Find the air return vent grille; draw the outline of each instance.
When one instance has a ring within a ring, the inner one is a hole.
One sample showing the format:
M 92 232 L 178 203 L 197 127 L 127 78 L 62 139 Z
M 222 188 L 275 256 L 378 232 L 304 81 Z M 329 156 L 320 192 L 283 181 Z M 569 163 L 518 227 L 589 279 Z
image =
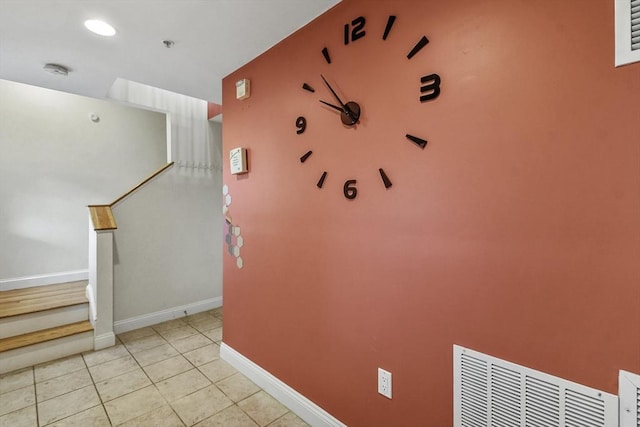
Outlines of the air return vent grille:
M 616 396 L 502 360 L 454 345 L 454 427 L 618 427 L 618 400 Z
M 615 0 L 615 65 L 618 66 L 640 61 L 640 0 Z
M 460 393 L 461 397 L 460 401 L 462 422 L 464 426 L 469 426 L 478 427 L 487 425 L 488 413 L 487 395 L 486 391 L 487 385 L 487 362 L 464 355 L 460 359 L 461 370 L 460 371 Z
M 620 427 L 640 427 L 640 375 L 633 374 L 625 371 L 620 371 L 619 378 L 620 413 Z
M 631 50 L 640 50 L 640 0 L 631 0 Z
M 560 387 L 557 385 L 526 376 L 526 395 L 530 398 L 526 404 L 525 417 L 528 425 L 534 427 L 544 427 L 552 425 L 560 425 Z

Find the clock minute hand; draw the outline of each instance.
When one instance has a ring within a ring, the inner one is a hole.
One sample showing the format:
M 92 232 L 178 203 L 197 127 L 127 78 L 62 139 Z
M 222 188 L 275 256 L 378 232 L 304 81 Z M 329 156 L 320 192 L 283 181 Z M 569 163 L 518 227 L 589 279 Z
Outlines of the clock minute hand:
M 342 106 L 341 111 L 344 111 L 348 116 L 352 116 L 352 113 L 350 109 L 344 104 L 336 93 L 331 86 L 327 81 L 321 73 L 321 77 L 333 95 L 340 104 Z
M 328 106 L 341 112 L 345 112 L 343 108 L 339 106 L 332 104 L 322 100 L 318 100 L 322 103 Z

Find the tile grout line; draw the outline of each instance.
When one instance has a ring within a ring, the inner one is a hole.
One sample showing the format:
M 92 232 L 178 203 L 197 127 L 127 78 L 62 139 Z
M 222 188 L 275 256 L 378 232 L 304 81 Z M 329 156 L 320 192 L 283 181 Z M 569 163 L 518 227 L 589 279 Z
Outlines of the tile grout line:
M 157 387 L 155 382 L 150 378 L 148 374 L 137 359 L 133 353 L 129 349 L 124 341 L 120 340 L 123 346 L 129 355 L 134 361 L 151 384 L 160 395 L 165 402 L 171 409 L 174 414 L 175 412 L 173 408 Z M 151 328 L 154 332 L 156 334 L 162 338 L 167 344 L 171 345 L 167 340 L 154 329 L 152 324 Z M 128 395 L 145 388 L 144 386 L 142 389 L 134 390 L 128 393 L 111 400 L 115 400 Z M 141 351 L 145 351 L 153 349 L 159 347 L 164 344 L 162 344 Z M 186 423 L 181 419 L 177 413 L 176 415 L 181 422 L 186 426 Z M 128 422 L 139 417 L 135 417 L 128 420 L 124 422 Z M 141 416 L 146 414 L 142 414 Z M 105 410 L 106 413 L 106 407 Z
M 31 373 L 33 382 L 34 394 L 34 403 L 36 414 L 36 422 L 39 427 L 40 425 L 40 418 L 38 406 L 38 401 L 37 388 L 35 376 L 35 366 L 31 366 Z
M 192 367 L 192 368 L 196 370 L 202 375 L 210 381 L 211 385 L 215 386 L 217 389 L 217 387 L 214 382 L 209 379 L 205 374 L 198 369 L 198 367 L 193 364 L 190 360 L 185 357 L 184 356 L 182 352 L 178 349 L 170 342 L 163 336 L 162 337 L 161 333 L 154 329 L 154 331 L 164 339 L 166 340 L 170 347 L 177 351 L 179 355 L 183 357 Z M 187 426 L 187 422 L 176 412 L 171 402 L 167 401 L 167 403 L 171 409 L 185 426 Z M 187 322 L 186 321 L 185 325 L 189 326 L 195 330 L 196 330 L 198 334 L 202 335 L 214 344 L 215 344 L 215 342 L 207 337 L 198 330 L 192 326 Z M 180 398 L 181 399 L 191 395 L 203 389 L 200 389 L 188 394 L 187 395 Z M 162 395 L 155 382 L 151 381 L 152 383 L 156 388 L 160 394 L 161 395 Z M 163 381 L 174 377 L 181 374 L 181 373 L 165 379 Z M 188 337 L 184 337 L 182 338 L 186 338 Z M 153 330 L 153 325 L 152 328 Z M 172 328 L 175 329 L 177 328 Z M 195 335 L 197 334 L 192 334 Z M 200 348 L 202 347 L 197 347 Z M 194 350 L 196 349 L 191 349 Z
M 173 409 L 170 404 L 158 390 L 155 383 L 140 364 L 133 353 L 132 354 L 125 342 L 118 338 L 119 341 L 127 353 L 133 360 L 147 378 L 152 386 L 156 389 L 166 403 L 168 405 Z M 89 369 L 89 374 L 97 393 L 103 408 L 111 425 L 113 426 L 111 419 L 105 405 L 105 404 L 109 402 L 105 402 L 97 389 L 96 383 Z M 110 400 L 110 402 L 128 395 L 150 386 L 147 386 L 140 389 L 134 390 Z M 110 361 L 127 358 L 127 355 L 122 357 L 116 358 L 102 363 L 94 365 L 94 367 L 102 364 L 112 362 Z M 113 377 L 107 378 L 104 381 L 110 380 L 121 375 L 124 375 L 133 371 L 127 371 Z M 164 340 L 167 344 L 172 345 L 167 341 L 154 329 L 154 333 Z M 141 351 L 150 350 L 164 344 L 161 344 Z M 84 360 L 84 354 L 82 356 L 86 366 L 86 360 Z M 130 419 L 124 422 L 132 421 Z M 139 339 L 146 338 L 147 337 L 142 337 Z M 138 418 L 135 417 L 131 419 Z
M 260 426 L 260 422 L 252 417 L 251 415 L 242 409 L 243 408 L 238 405 L 239 402 L 234 404 L 250 419 L 255 422 L 256 425 Z M 259 390 L 255 392 L 241 400 L 242 401 L 243 401 L 256 394 L 264 390 L 261 388 L 259 388 Z
M 125 349 L 130 355 L 134 360 L 144 374 L 149 380 L 151 384 L 156 390 L 160 395 L 169 407 L 173 413 L 174 413 L 185 427 L 187 424 L 180 416 L 175 410 L 171 404 L 160 391 L 156 384 L 150 377 L 135 356 L 129 349 L 123 341 L 123 345 Z M 172 348 L 178 352 L 178 354 L 182 356 L 182 353 L 177 349 L 161 334 L 151 325 L 151 329 L 159 336 Z M 160 347 L 160 345 L 153 347 L 142 351 L 150 350 L 154 348 Z M 185 358 L 193 368 L 196 368 L 189 360 Z M 180 374 L 177 374 L 173 376 L 165 379 L 163 381 L 167 379 L 175 377 Z M 147 366 L 154 365 L 151 364 Z M 158 363 L 163 361 L 159 361 Z
M 182 351 L 175 347 L 175 345 L 163 336 L 161 332 L 157 330 L 151 325 L 151 329 L 158 335 L 172 348 L 177 351 L 179 355 L 183 357 L 189 364 L 209 381 L 211 386 L 213 386 L 233 403 L 228 407 L 224 408 L 211 416 L 214 416 L 219 413 L 230 407 L 236 406 L 251 419 L 257 423 L 254 419 L 237 405 L 237 402 L 233 401 L 224 391 L 217 386 L 216 382 L 213 381 L 203 372 L 188 359 L 184 355 Z M 174 409 L 172 403 L 166 400 L 158 388 L 157 383 L 152 380 L 151 379 L 135 357 L 130 351 L 128 347 L 123 343 L 126 349 L 131 355 L 143 371 L 147 377 L 156 388 L 160 394 L 167 403 L 171 409 L 178 417 L 186 427 L 187 424 Z M 197 332 L 195 333 L 175 340 L 177 341 L 188 338 L 192 336 L 200 335 L 206 338 L 212 344 L 220 346 L 217 342 L 207 337 L 202 331 L 192 326 L 188 321 L 182 325 L 169 329 L 164 332 L 179 328 L 183 326 L 189 326 Z M 185 398 L 194 394 L 201 390 L 196 390 L 180 398 L 180 399 Z M 222 378 L 220 378 L 217 382 L 221 382 L 236 374 L 232 374 Z M 182 372 L 162 380 L 162 382 L 175 377 L 185 372 Z M 263 389 L 257 391 L 244 398 L 245 399 L 257 393 Z M 200 346 L 188 351 L 193 351 L 205 346 Z M 159 347 L 157 346 L 143 350 L 144 351 Z M 212 317 L 222 321 L 222 320 L 213 315 Z M 221 360 L 219 357 L 217 360 Z M 155 363 L 161 363 L 161 361 Z
M 72 414 L 66 416 L 57 420 L 53 421 L 46 426 L 71 417 L 85 411 L 102 405 L 102 401 L 99 394 L 96 388 L 96 394 L 100 400 L 99 404 Z M 69 394 L 79 390 L 91 386 L 87 385 L 58 395 L 41 401 L 44 402 L 58 398 Z M 65 374 L 55 377 L 42 382 L 54 380 L 61 377 L 82 370 L 78 369 Z M 87 366 L 87 372 L 95 389 L 95 384 L 92 377 L 90 372 Z M 37 408 L 37 402 L 36 404 L 36 408 L 38 420 L 37 419 L 38 426 L 42 427 L 39 418 L 39 412 Z M 37 401 L 37 385 L 34 385 L 36 403 Z M 80 354 L 80 358 L 81 357 L 86 367 L 86 362 L 82 354 Z M 109 420 L 110 424 L 112 422 Z
M 234 407 L 240 411 L 251 420 L 259 425 L 260 423 L 247 412 L 239 406 L 239 403 L 265 390 L 258 386 L 256 391 L 243 397 L 237 402 L 217 384 L 219 384 L 238 374 L 243 375 L 242 373 L 234 369 L 231 374 L 215 379 L 209 378 L 201 368 L 206 365 L 216 361 L 225 362 L 219 356 L 215 359 L 197 366 L 198 356 L 193 361 L 185 356 L 186 353 L 193 352 L 208 346 L 215 345 L 219 349 L 222 341 L 217 341 L 212 337 L 205 334 L 205 332 L 212 332 L 215 330 L 223 328 L 223 320 L 218 316 L 211 314 L 189 321 L 189 314 L 183 318 L 171 319 L 174 320 L 181 320 L 173 326 L 160 332 L 161 328 L 157 329 L 152 324 L 149 327 L 151 334 L 138 338 L 132 339 L 130 343 L 152 336 L 159 336 L 161 343 L 137 352 L 140 353 L 166 345 L 177 353 L 174 357 L 179 356 L 187 362 L 187 370 L 180 372 L 156 382 L 152 380 L 150 376 L 138 360 L 135 355 L 125 342 L 119 337 L 117 337 L 116 345 L 121 345 L 126 353 L 122 358 L 128 357 L 133 359 L 136 367 L 140 369 L 150 384 L 154 386 L 154 390 L 161 396 L 164 403 L 169 407 L 171 411 L 183 425 L 187 425 L 186 421 L 182 419 L 175 409 L 173 405 L 160 391 L 159 384 L 187 372 L 194 370 L 208 380 L 209 385 L 180 397 L 180 399 L 186 398 L 207 387 L 213 386 L 218 390 L 230 401 L 230 405 L 205 418 L 206 419 L 216 416 L 228 409 Z M 83 412 L 94 408 L 101 407 L 105 414 L 108 422 L 111 426 L 114 426 L 110 416 L 106 409 L 105 402 L 97 387 L 97 382 L 89 367 L 87 357 L 89 352 L 84 352 L 77 355 L 82 358 L 82 364 L 89 376 L 93 389 L 97 395 L 99 403 L 93 406 L 55 421 L 56 422 L 69 418 Z M 35 377 L 36 365 L 30 366 L 31 383 L 33 384 L 34 402 L 37 425 L 40 425 L 40 416 L 38 408 L 37 382 Z M 187 328 L 194 332 L 184 336 L 180 336 L 180 331 L 171 341 L 162 334 L 172 336 L 169 331 L 180 328 Z M 201 319 L 210 319 L 214 319 L 220 324 L 211 330 L 200 322 Z M 276 419 L 271 421 L 268 425 L 272 425 L 288 415 L 292 413 L 289 408 L 285 407 L 286 412 Z M 180 347 L 185 349 L 184 351 L 180 350 L 177 345 L 182 341 L 190 338 L 194 338 L 195 342 Z M 77 371 L 80 369 L 72 369 L 72 370 L 48 379 L 43 382 L 54 380 Z M 121 358 L 117 357 L 94 365 L 90 368 L 93 368 Z M 137 389 L 124 394 L 112 400 L 126 396 L 141 389 Z M 103 380 L 107 381 L 120 375 L 124 375 L 132 371 L 128 371 Z M 126 421 L 125 423 L 152 412 L 150 411 Z M 148 367 L 162 362 L 171 358 L 167 358 L 148 365 Z M 50 398 L 52 399 L 76 391 L 75 390 Z M 215 377 L 219 372 L 215 369 L 212 373 Z M 206 344 L 199 344 L 204 341 Z M 196 345 L 192 349 L 191 345 Z
M 97 388 L 95 381 L 87 363 L 84 354 L 81 353 L 81 356 L 86 369 L 90 379 L 100 403 L 101 404 L 96 406 L 101 406 L 105 414 L 110 425 L 113 426 L 113 424 L 104 404 L 104 402 Z
M 219 390 L 227 397 L 228 397 L 222 390 L 217 387 L 215 383 L 204 374 L 197 366 L 184 356 L 183 352 L 174 346 L 174 344 L 164 337 L 161 332 L 156 329 L 151 324 L 150 328 L 183 358 L 187 361 L 192 368 L 196 370 L 208 380 L 212 386 Z M 157 383 L 153 381 L 135 357 L 130 351 L 128 347 L 123 343 L 126 349 L 131 355 L 153 385 L 171 409 L 172 411 L 185 426 L 187 426 L 187 422 L 176 412 L 171 402 L 168 401 L 162 394 L 157 386 Z M 174 328 L 168 329 L 164 332 L 184 326 L 188 326 L 196 331 L 196 333 L 176 340 L 177 341 L 181 339 L 187 338 L 190 336 L 200 335 L 204 337 L 213 344 L 218 345 L 216 342 L 205 335 L 198 329 L 194 327 L 187 321 L 183 324 Z M 203 389 L 196 390 L 180 398 L 181 399 L 189 396 Z M 182 372 L 162 380 L 165 381 L 183 373 Z M 228 399 L 232 402 L 232 406 L 237 404 L 230 399 Z M 188 351 L 192 351 L 202 347 L 197 347 Z M 183 318 L 172 319 L 172 320 L 183 319 Z M 160 346 L 152 347 L 153 349 Z M 161 361 L 155 363 L 161 363 Z M 218 412 L 219 414 L 222 410 Z
M 179 353 L 192 367 L 200 372 L 194 364 L 184 356 L 182 352 L 176 348 L 175 347 L 171 342 L 169 342 L 167 343 Z M 184 425 L 185 426 L 187 426 L 187 424 L 186 420 L 182 419 L 182 418 L 175 410 L 172 404 L 173 403 L 166 401 L 173 412 L 180 420 Z M 157 387 L 156 383 L 152 382 L 160 394 L 163 395 Z M 192 393 L 191 393 L 186 396 L 181 397 L 183 398 L 189 396 L 194 393 L 200 390 L 197 390 Z M 214 385 L 212 381 L 211 383 L 213 385 Z M 178 374 L 175 376 L 179 375 L 181 374 Z M 169 377 L 172 378 L 174 377 Z M 203 373 L 202 375 L 204 375 Z M 169 379 L 168 377 L 167 379 Z M 199 334 L 199 331 L 198 332 Z M 164 399 L 164 396 L 163 397 Z

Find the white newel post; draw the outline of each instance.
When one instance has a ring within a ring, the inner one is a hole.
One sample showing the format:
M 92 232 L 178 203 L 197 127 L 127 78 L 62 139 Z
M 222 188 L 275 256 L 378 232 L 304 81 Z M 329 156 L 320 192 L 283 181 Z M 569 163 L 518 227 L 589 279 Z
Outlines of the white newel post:
M 91 214 L 89 214 L 88 227 L 89 225 L 88 233 L 89 237 L 88 242 L 88 284 L 86 290 L 86 296 L 89 301 L 90 310 L 89 311 L 89 319 L 95 331 L 96 325 L 95 323 L 97 315 L 96 310 L 96 301 L 95 297 L 97 293 L 96 289 L 97 281 L 97 271 L 96 267 L 97 261 L 97 233 L 94 228 Z
M 90 319 L 94 329 L 94 349 L 98 350 L 115 345 L 115 336 L 113 328 L 113 230 L 95 230 L 90 220 L 89 237 L 89 283 L 87 287 L 87 296 L 90 302 Z

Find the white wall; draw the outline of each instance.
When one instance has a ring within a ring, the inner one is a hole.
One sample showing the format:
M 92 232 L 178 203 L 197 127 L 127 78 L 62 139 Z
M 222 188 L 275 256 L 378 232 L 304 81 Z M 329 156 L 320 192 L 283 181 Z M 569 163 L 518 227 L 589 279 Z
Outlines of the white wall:
M 222 259 L 221 255 L 222 217 L 220 178 L 214 177 L 209 173 L 193 171 L 190 177 L 175 166 L 166 172 L 114 208 L 114 215 L 118 224 L 114 237 L 114 320 L 117 324 L 116 331 L 121 332 L 183 315 L 183 310 L 193 313 L 222 305 Z
M 189 314 L 222 305 L 222 205 L 221 124 L 207 121 L 207 102 L 168 91 L 118 79 L 110 91 L 109 96 L 124 102 L 167 112 L 171 121 L 170 144 L 174 166 L 114 207 L 113 211 L 118 227 L 114 234 L 114 328 L 117 333 L 156 323 L 184 315 L 185 309 Z
M 0 291 L 39 275 L 50 277 L 60 273 L 86 271 L 88 262 L 87 204 L 109 203 L 157 169 L 166 163 L 166 115 L 102 100 L 98 100 L 31 86 L 0 80 Z M 89 117 L 92 112 L 100 116 L 100 121 L 94 124 Z

